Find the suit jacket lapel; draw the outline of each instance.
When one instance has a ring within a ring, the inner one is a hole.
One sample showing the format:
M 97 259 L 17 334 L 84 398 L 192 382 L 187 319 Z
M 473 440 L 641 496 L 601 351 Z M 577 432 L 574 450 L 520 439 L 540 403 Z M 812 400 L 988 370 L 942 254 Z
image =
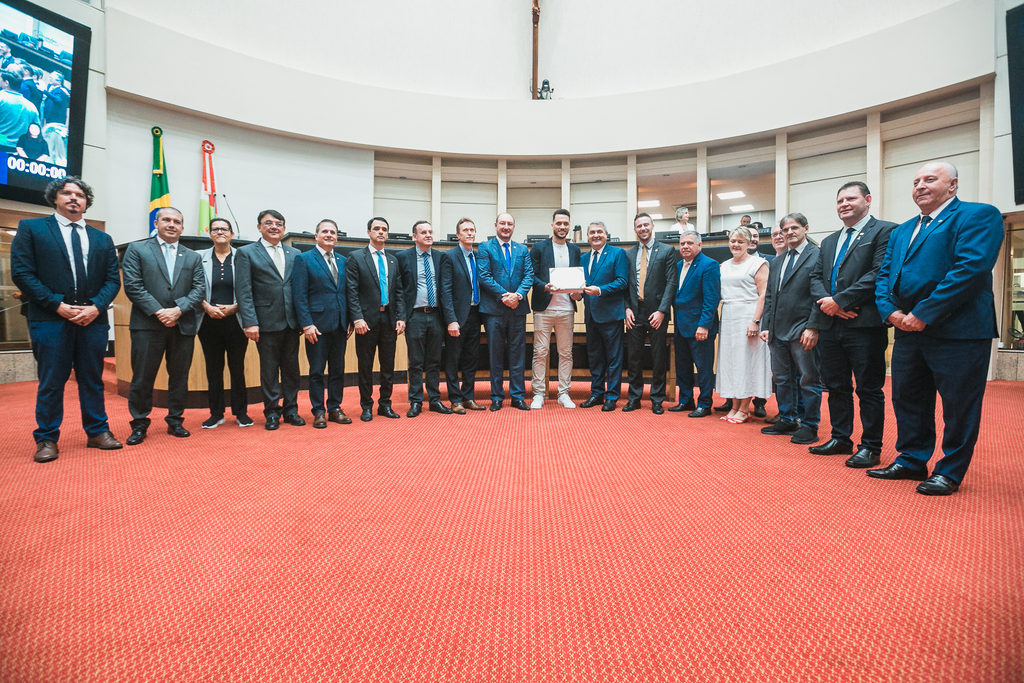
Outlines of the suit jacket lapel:
M 68 253 L 61 229 L 56 219 L 52 216 L 49 216 L 47 222 L 52 236 L 58 246 L 60 253 L 64 255 L 65 259 L 70 269 L 71 263 L 70 254 Z
M 273 273 L 281 277 L 276 264 L 261 241 L 257 240 L 259 247 L 256 251 L 260 254 L 261 258 L 265 261 L 265 265 L 269 267 Z
M 842 261 L 835 265 L 841 266 L 847 259 L 867 232 L 874 227 L 875 220 L 873 218 L 853 239 L 848 246 L 843 256 Z M 838 241 L 837 243 L 837 249 L 838 247 Z
M 313 260 L 319 262 L 320 266 L 326 276 L 328 283 L 334 283 L 334 279 L 330 269 L 324 256 L 314 247 L 317 257 Z M 341 279 L 341 274 L 339 271 L 339 284 Z M 337 258 L 336 253 L 333 257 Z
M 184 259 L 183 247 L 179 241 L 176 245 L 175 257 L 173 262 L 174 270 L 173 282 L 177 283 L 183 267 Z
M 284 256 L 285 264 L 284 279 L 288 279 L 294 266 L 294 262 L 296 257 L 296 250 L 282 245 L 282 249 L 284 250 Z
M 950 218 L 953 211 L 957 209 L 960 203 L 958 198 L 954 198 L 952 202 L 937 216 L 925 227 L 921 229 L 913 243 L 908 245 L 906 256 L 903 260 L 905 261 L 912 257 L 920 247 L 923 242 L 933 233 L 936 228 Z
M 154 237 L 149 239 L 149 246 L 156 261 L 160 266 L 158 269 L 164 278 L 167 279 L 169 285 L 171 284 L 170 275 L 167 270 L 166 264 L 163 251 L 156 237 Z
M 808 257 L 809 250 L 806 246 L 802 253 L 798 255 L 792 268 L 789 272 L 787 277 L 784 278 L 780 287 L 784 287 Z M 785 275 L 785 262 L 783 272 Z

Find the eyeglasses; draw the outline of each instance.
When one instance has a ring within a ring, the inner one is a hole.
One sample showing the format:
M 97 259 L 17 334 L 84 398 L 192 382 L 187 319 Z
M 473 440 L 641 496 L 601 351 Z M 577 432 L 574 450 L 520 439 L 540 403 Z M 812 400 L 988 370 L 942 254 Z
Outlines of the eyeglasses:
M 261 223 L 265 227 L 275 227 L 282 228 L 286 225 L 283 222 L 266 220 Z
M 212 234 L 215 233 L 226 233 L 230 234 L 232 232 L 230 229 L 226 228 L 211 228 L 209 232 Z

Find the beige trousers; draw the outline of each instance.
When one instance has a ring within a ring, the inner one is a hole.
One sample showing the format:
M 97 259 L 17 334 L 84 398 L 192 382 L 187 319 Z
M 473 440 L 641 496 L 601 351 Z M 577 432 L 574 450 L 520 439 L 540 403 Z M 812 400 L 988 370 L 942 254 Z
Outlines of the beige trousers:
M 546 397 L 548 380 L 548 362 L 551 334 L 554 330 L 559 357 L 558 372 L 558 395 L 568 394 L 572 378 L 573 360 L 572 350 L 575 313 L 571 311 L 542 311 L 533 313 L 534 333 L 532 377 L 532 388 L 534 396 Z

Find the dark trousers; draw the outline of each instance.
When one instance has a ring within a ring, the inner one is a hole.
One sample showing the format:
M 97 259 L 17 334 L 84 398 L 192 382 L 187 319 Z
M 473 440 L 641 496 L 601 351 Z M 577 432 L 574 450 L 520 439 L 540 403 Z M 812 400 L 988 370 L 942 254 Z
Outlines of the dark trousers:
M 423 379 L 426 375 L 426 391 L 430 403 L 440 402 L 440 379 L 441 357 L 444 334 L 444 327 L 440 309 L 434 309 L 430 314 L 426 313 L 421 310 L 414 310 L 408 320 L 405 333 L 408 351 L 408 395 L 410 403 L 423 403 Z
M 64 410 L 63 405 L 64 389 L 73 369 L 76 375 L 83 428 L 88 436 L 96 436 L 109 431 L 106 412 L 102 376 L 103 362 L 109 334 L 109 325 L 105 322 L 96 322 L 84 327 L 64 321 L 30 321 L 28 327 L 39 378 L 36 408 L 37 429 L 32 433 L 36 442 L 47 440 L 56 443 L 59 439 Z M 107 320 L 105 312 L 100 319 Z
M 226 354 L 231 386 L 230 395 L 232 413 L 235 417 L 247 414 L 247 390 L 244 372 L 244 361 L 249 341 L 239 324 L 236 314 L 219 319 L 205 317 L 198 333 L 205 361 L 208 390 L 208 402 L 211 416 L 220 418 L 224 416 L 225 410 L 223 378 Z
M 932 473 L 945 476 L 958 483 L 962 481 L 971 461 L 980 429 L 982 406 L 990 357 L 991 339 L 963 340 L 933 338 L 921 333 L 911 333 L 896 338 L 891 362 L 893 395 L 892 400 L 897 423 L 897 462 L 918 471 L 925 469 L 934 452 L 936 438 L 935 421 L 936 392 L 942 399 L 944 430 L 942 445 L 943 457 L 936 463 Z
M 178 327 L 174 326 L 163 330 L 130 330 L 132 378 L 129 390 L 129 411 L 132 417 L 130 424 L 132 428 L 149 426 L 151 422 L 148 416 L 152 412 L 154 383 L 161 364 L 165 357 L 168 377 L 167 399 L 168 411 L 165 421 L 170 425 L 182 425 L 187 396 L 188 377 L 193 355 L 195 335 L 183 335 Z
M 674 341 L 677 385 L 679 389 L 678 402 L 684 404 L 693 402 L 694 374 L 694 364 L 697 369 L 696 375 L 700 393 L 697 406 L 701 408 L 711 408 L 713 404 L 713 393 L 715 384 L 714 361 L 716 334 L 711 334 L 703 341 L 699 341 L 695 338 L 689 338 L 676 335 Z
M 361 407 L 365 410 L 373 406 L 373 367 L 375 355 L 379 360 L 379 373 L 380 381 L 378 407 L 390 407 L 393 387 L 393 377 L 397 338 L 397 333 L 394 327 L 390 326 L 386 318 L 382 315 L 380 323 L 369 329 L 366 334 L 356 336 L 356 349 L 358 368 L 358 381 Z
M 589 320 L 586 324 L 586 341 L 592 381 L 591 386 L 591 395 L 599 399 L 615 402 L 619 398 L 622 378 L 624 342 L 624 321 L 614 321 L 606 323 L 599 323 Z
M 479 346 L 481 327 L 481 319 L 478 306 L 471 306 L 465 325 L 460 327 L 459 336 L 455 337 L 445 334 L 445 348 L 446 363 L 445 370 L 448 398 L 452 403 L 462 403 L 475 399 L 474 393 L 476 372 L 478 364 Z
M 885 352 L 888 345 L 888 333 L 885 327 L 848 327 L 844 321 L 836 320 L 831 328 L 820 332 L 818 345 L 822 380 L 828 395 L 832 439 L 851 444 L 854 419 L 854 385 L 850 378 L 855 379 L 862 427 L 860 447 L 877 452 L 881 451 L 884 426 L 885 400 L 883 389 L 886 375 Z
M 772 370 L 776 384 L 776 395 L 782 422 L 795 423 L 800 419 L 803 425 L 816 430 L 820 421 L 821 389 L 818 352 L 817 346 L 806 351 L 799 340 L 787 341 L 772 339 L 770 345 Z M 803 397 L 804 409 L 799 411 L 798 404 L 799 396 Z M 793 379 L 796 375 L 800 376 L 799 384 Z
M 260 332 L 257 348 L 259 354 L 261 387 L 264 399 L 264 417 L 276 417 L 297 415 L 297 398 L 300 380 L 300 373 L 298 357 L 299 343 L 299 332 L 295 329 L 287 329 L 271 332 Z
M 651 402 L 663 402 L 666 395 L 666 382 L 668 363 L 667 330 L 668 324 L 667 317 L 659 328 L 655 330 L 650 324 L 647 317 L 637 318 L 634 327 L 626 331 L 628 354 L 628 401 L 641 400 L 644 385 L 643 372 L 643 353 L 645 344 L 649 339 L 653 364 L 650 394 Z
M 308 390 L 313 415 L 325 412 L 325 388 L 327 393 L 326 409 L 328 413 L 338 410 L 342 402 L 345 382 L 345 359 L 347 348 L 347 331 L 344 327 L 331 332 L 322 332 L 314 345 L 305 339 L 306 356 L 309 363 Z
M 511 309 L 499 315 L 483 315 L 489 354 L 489 369 L 491 388 L 490 401 L 502 401 L 505 396 L 503 383 L 504 363 L 504 354 L 507 347 L 509 362 L 509 394 L 513 400 L 525 400 L 525 316 L 514 314 Z

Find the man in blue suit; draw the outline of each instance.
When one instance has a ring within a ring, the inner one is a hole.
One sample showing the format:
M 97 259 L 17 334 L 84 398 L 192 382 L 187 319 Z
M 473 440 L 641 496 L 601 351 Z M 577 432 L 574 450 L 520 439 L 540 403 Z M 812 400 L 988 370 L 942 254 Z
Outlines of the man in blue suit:
M 504 355 L 507 348 L 509 360 L 509 391 L 514 409 L 529 410 L 525 400 L 525 319 L 530 310 L 526 295 L 530 291 L 534 278 L 531 258 L 527 247 L 511 240 L 515 225 L 514 218 L 508 213 L 498 214 L 495 225 L 497 238 L 489 240 L 479 247 L 477 259 L 480 294 L 480 311 L 483 316 L 489 354 L 489 370 L 491 381 L 491 411 L 501 410 L 504 398 L 503 376 L 504 370 Z
M 476 225 L 468 218 L 461 218 L 455 227 L 460 245 L 441 254 L 441 294 L 442 310 L 447 325 L 445 343 L 445 368 L 448 396 L 452 404 L 451 409 L 453 413 L 463 415 L 469 410 L 479 411 L 485 409 L 475 402 L 474 388 L 478 359 L 481 319 L 479 310 L 480 290 L 475 248 Z
M 675 321 L 674 345 L 675 349 L 677 384 L 679 388 L 678 405 L 668 410 L 675 412 L 690 410 L 689 417 L 702 418 L 712 414 L 713 394 L 715 381 L 714 368 L 715 340 L 719 329 L 718 308 L 721 299 L 720 267 L 717 261 L 702 254 L 702 238 L 694 230 L 681 232 L 679 251 L 682 258 L 676 266 L 679 285 L 674 299 Z M 700 396 L 696 406 L 693 399 L 694 365 L 696 365 Z
M 63 389 L 74 368 L 78 387 L 83 427 L 88 437 L 87 447 L 108 450 L 123 448 L 109 430 L 105 407 L 102 367 L 109 334 L 107 310 L 121 286 L 117 257 L 112 240 L 107 234 L 85 224 L 81 217 L 93 203 L 93 191 L 81 178 L 71 176 L 48 184 L 43 197 L 55 210 L 54 216 L 21 220 L 11 246 L 11 271 L 13 280 L 28 303 L 28 325 L 39 376 L 36 407 L 35 462 L 56 460 L 63 413 Z
M 938 162 L 923 166 L 913 181 L 913 199 L 922 212 L 893 230 L 876 282 L 876 301 L 881 319 L 897 327 L 891 363 L 894 410 L 897 422 L 897 458 L 889 467 L 867 471 L 874 478 L 921 480 L 916 490 L 923 495 L 948 495 L 957 491 L 970 463 L 979 433 L 982 405 L 993 337 L 998 336 L 994 305 L 992 273 L 1002 242 L 1004 229 L 1000 212 L 992 205 L 962 202 L 956 196 L 958 185 L 957 169 L 950 163 Z M 941 457 L 928 477 L 927 465 L 935 448 L 935 392 L 942 398 L 944 429 Z
M 624 349 L 624 327 L 628 278 L 628 260 L 623 249 L 607 245 L 607 231 L 603 222 L 595 221 L 588 226 L 588 240 L 592 250 L 582 256 L 581 265 L 584 269 L 586 285 L 584 289 L 585 305 L 586 339 L 590 369 L 592 378 L 591 395 L 580 407 L 587 408 L 602 404 L 602 412 L 614 411 L 620 394 Z
M 348 319 L 345 272 L 346 259 L 334 252 L 338 229 L 334 220 L 324 219 L 316 227 L 316 246 L 295 259 L 291 282 L 295 312 L 304 336 L 306 353 L 309 364 L 308 390 L 312 408 L 314 428 L 325 429 L 328 421 L 340 424 L 352 424 L 340 406 L 343 399 L 347 340 L 354 328 Z M 325 370 L 329 366 L 330 370 L 326 380 L 327 399 L 325 412 Z

